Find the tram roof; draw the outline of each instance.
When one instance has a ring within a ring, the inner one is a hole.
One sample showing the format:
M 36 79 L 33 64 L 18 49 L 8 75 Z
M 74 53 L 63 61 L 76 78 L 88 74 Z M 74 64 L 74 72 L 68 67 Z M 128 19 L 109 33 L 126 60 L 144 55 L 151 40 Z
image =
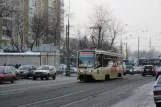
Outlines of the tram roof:
M 98 54 L 102 54 L 115 56 L 123 57 L 123 55 L 113 52 L 100 50 L 79 50 L 82 51 L 93 51 L 97 53 Z

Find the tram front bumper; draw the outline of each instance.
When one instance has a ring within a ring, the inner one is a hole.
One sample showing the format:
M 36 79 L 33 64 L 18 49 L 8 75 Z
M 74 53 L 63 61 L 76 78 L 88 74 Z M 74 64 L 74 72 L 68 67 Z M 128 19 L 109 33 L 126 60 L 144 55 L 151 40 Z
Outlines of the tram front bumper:
M 94 79 L 95 80 L 94 76 L 92 76 L 96 73 L 92 72 L 78 72 L 77 78 L 78 80 L 82 80 L 86 78 L 90 79 Z

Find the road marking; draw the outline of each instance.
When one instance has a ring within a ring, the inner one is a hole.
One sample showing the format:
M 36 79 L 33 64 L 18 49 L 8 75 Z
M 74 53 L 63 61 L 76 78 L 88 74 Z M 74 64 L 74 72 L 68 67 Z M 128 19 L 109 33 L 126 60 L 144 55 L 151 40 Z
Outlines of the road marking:
M 79 91 L 72 93 L 61 96 L 48 99 L 39 101 L 37 102 L 32 103 L 19 106 L 16 107 L 24 107 L 34 105 L 39 103 L 43 103 L 49 101 L 62 98 L 65 97 L 66 97 L 77 94 L 83 92 L 93 89 L 97 88 L 99 87 L 93 87 L 95 88 L 91 88 L 84 90 Z
M 8 92 L 20 91 L 21 89 L 21 91 L 24 90 L 32 89 L 39 88 L 43 87 L 43 88 L 51 86 L 61 85 L 71 83 L 75 83 L 73 82 L 67 82 L 65 83 L 60 83 L 56 84 L 44 85 L 32 87 L 26 88 L 21 88 L 13 90 L 4 91 L 0 91 L 0 95 L 8 95 L 9 93 Z M 8 94 L 3 94 L 3 93 L 7 93 Z M 12 94 L 12 93 L 11 92 L 11 94 Z
M 43 105 L 50 104 L 54 103 L 52 102 L 44 104 L 40 104 L 38 103 L 43 103 L 49 101 L 62 98 L 77 94 L 82 92 L 97 88 L 98 88 L 98 86 L 96 87 L 90 88 L 85 90 L 77 91 L 79 92 L 72 93 L 65 95 L 57 97 L 44 100 L 32 103 L 19 106 L 16 107 L 23 107 L 30 106 L 35 107 L 39 107 Z M 76 102 L 69 103 L 58 107 L 63 107 L 71 105 L 85 100 L 93 97 L 93 95 L 88 97 L 87 97 L 83 99 L 75 101 Z M 129 85 L 138 83 L 138 82 L 142 81 L 141 79 L 140 81 L 136 81 L 125 85 L 120 87 L 117 88 L 121 88 Z M 107 91 L 100 93 L 97 94 L 100 95 L 107 92 L 113 91 L 113 87 L 112 89 L 110 89 Z M 39 105 L 37 105 L 34 104 L 38 104 Z M 32 105 L 36 105 L 35 106 L 34 106 Z
M 52 80 L 46 81 L 41 81 L 40 79 L 40 81 L 26 80 L 20 79 L 22 80 L 18 80 L 16 83 L 16 84 L 2 85 L 0 85 L 0 89 L 2 87 L 6 88 L 4 87 L 11 87 L 12 88 L 14 86 L 29 85 L 32 85 L 36 83 L 39 84 L 48 82 L 46 83 L 53 83 L 53 82 Z M 57 78 L 58 79 L 54 80 L 54 82 L 58 82 L 60 81 L 60 82 L 65 80 L 69 80 L 69 79 L 65 78 L 59 78 L 61 77 Z M 71 82 L 73 79 L 70 80 Z
M 67 104 L 58 107 L 66 107 L 66 106 L 68 107 L 69 106 L 73 104 L 79 103 L 88 99 L 92 98 L 93 96 L 90 96 L 80 100 L 74 101 L 75 102 L 67 103 Z M 120 88 L 127 87 L 128 85 L 134 84 L 137 85 L 136 83 L 138 83 L 139 81 L 136 82 L 133 82 L 134 83 L 127 84 L 123 86 L 118 87 L 115 89 L 113 90 L 113 88 L 112 89 L 110 89 L 109 90 L 101 93 L 98 93 L 99 96 L 105 93 L 108 93 L 121 88 Z M 126 90 L 129 90 L 130 88 L 124 90 L 124 93 Z M 116 95 L 122 93 L 122 92 L 118 93 Z M 98 104 L 100 104 L 99 102 Z M 50 104 L 50 103 L 47 103 Z M 115 95 L 115 94 L 114 94 Z M 102 102 L 102 101 L 101 101 Z M 95 105 L 96 106 L 96 105 Z M 37 106 L 36 107 L 37 107 Z

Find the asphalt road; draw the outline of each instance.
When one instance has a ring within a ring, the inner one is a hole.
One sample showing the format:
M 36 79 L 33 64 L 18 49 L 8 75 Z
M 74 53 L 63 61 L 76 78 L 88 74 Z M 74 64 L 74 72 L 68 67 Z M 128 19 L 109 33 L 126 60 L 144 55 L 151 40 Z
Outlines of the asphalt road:
M 125 100 L 133 96 L 134 96 L 134 91 L 145 85 L 150 84 L 154 84 L 155 78 L 150 76 L 144 77 L 140 75 L 129 75 L 125 76 L 123 79 L 118 79 L 107 81 L 108 82 L 102 81 L 92 82 L 86 83 L 82 83 L 76 80 L 76 77 L 66 77 L 62 75 L 58 75 L 56 80 L 35 80 L 37 81 L 23 79 L 15 82 L 14 84 L 7 83 L 2 85 L 0 85 L 0 107 L 110 107 L 118 104 L 121 105 L 121 102 L 125 102 Z M 151 88 L 149 88 L 149 90 L 153 90 L 152 89 L 151 85 L 146 86 Z

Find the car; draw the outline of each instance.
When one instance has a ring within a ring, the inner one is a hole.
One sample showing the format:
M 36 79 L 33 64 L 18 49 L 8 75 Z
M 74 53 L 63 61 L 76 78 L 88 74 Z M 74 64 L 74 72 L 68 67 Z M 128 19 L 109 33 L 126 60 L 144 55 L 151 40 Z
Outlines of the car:
M 12 70 L 6 67 L 1 66 L 0 69 L 0 84 L 4 83 L 6 81 L 11 81 L 9 82 L 14 83 L 15 77 L 16 79 L 16 75 L 13 71 L 12 73 Z
M 134 67 L 134 74 L 141 74 L 143 67 L 141 66 L 136 66 L 138 67 Z
M 126 69 L 124 73 L 124 75 L 128 74 L 132 74 L 133 76 L 134 72 L 134 67 L 131 65 L 126 65 L 126 68 L 124 69 Z
M 33 73 L 36 69 L 36 66 L 32 65 L 23 65 L 18 68 L 18 72 L 20 72 L 20 77 L 22 77 L 28 79 L 29 77 L 33 77 Z
M 161 67 L 158 67 L 156 70 L 156 81 L 157 79 L 161 74 Z
M 153 88 L 153 95 L 154 101 L 156 105 L 156 107 L 161 107 L 161 77 L 160 75 L 155 83 L 155 84 Z
M 11 69 L 13 73 L 14 72 L 16 75 L 15 80 L 18 80 L 20 75 L 20 73 L 15 67 L 11 66 L 2 66 L 5 68 Z
M 35 71 L 34 70 L 33 79 L 34 80 L 38 79 L 36 78 L 41 78 L 42 81 L 45 77 L 47 81 L 48 80 L 49 80 L 50 77 L 52 77 L 54 81 L 56 78 L 56 70 L 55 66 L 45 65 L 43 65 L 41 66 Z
M 71 65 L 70 66 L 70 72 L 73 73 L 77 73 L 77 68 Z
M 64 64 L 60 64 L 59 67 L 62 72 L 65 73 L 65 72 L 67 68 L 68 67 Z M 74 65 L 70 65 L 70 73 L 77 73 L 77 69 Z
M 155 76 L 156 74 L 156 68 L 152 65 L 145 65 L 142 71 L 142 76 L 150 75 Z

